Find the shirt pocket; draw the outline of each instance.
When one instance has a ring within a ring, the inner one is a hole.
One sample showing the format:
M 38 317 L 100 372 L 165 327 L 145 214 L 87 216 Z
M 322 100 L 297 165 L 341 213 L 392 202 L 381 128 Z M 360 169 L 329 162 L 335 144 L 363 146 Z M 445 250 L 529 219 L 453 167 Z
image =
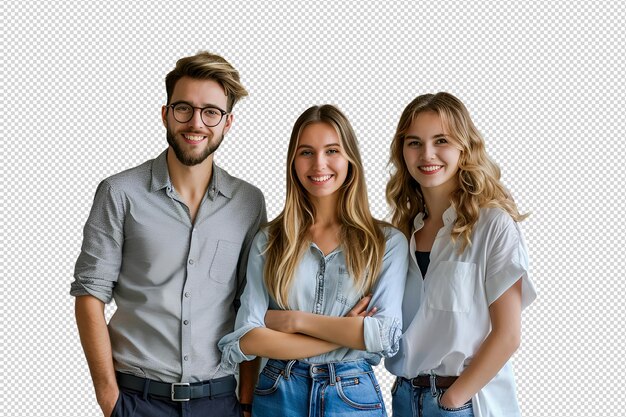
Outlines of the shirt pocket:
M 209 275 L 213 281 L 223 284 L 227 284 L 231 282 L 235 279 L 235 275 L 240 252 L 241 244 L 227 241 L 225 240 L 218 240 L 216 249 L 210 266 Z
M 337 314 L 342 316 L 348 312 L 363 296 L 363 292 L 357 284 L 345 266 L 340 266 L 338 269 L 337 281 L 336 302 L 341 306 Z
M 430 282 L 428 287 L 427 304 L 429 308 L 436 310 L 465 313 L 469 312 L 473 302 L 475 287 L 475 275 L 476 265 L 473 263 L 464 262 L 442 261 L 437 267 L 429 278 Z

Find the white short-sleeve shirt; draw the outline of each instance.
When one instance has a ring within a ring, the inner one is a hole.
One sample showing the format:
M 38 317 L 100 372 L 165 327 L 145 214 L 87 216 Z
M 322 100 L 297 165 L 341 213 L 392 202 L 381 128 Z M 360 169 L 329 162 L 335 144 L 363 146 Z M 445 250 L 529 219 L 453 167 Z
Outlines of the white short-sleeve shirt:
M 402 307 L 403 315 L 403 332 L 398 353 L 385 361 L 386 368 L 393 374 L 407 378 L 433 373 L 440 376 L 458 376 L 468 365 L 491 329 L 489 306 L 521 278 L 522 282 L 522 309 L 531 304 L 536 297 L 535 289 L 528 275 L 528 255 L 522 234 L 516 222 L 503 210 L 496 208 L 483 208 L 471 236 L 471 244 L 459 255 L 457 244 L 452 243 L 451 232 L 456 216 L 455 210 L 451 206 L 443 214 L 444 227 L 439 230 L 431 251 L 428 271 L 423 279 L 415 257 L 416 242 L 413 234 L 410 243 L 410 261 Z M 495 377 L 473 397 L 474 416 L 478 417 L 497 416 L 519 416 L 514 379 L 511 366 L 508 362 Z M 414 232 L 423 227 L 423 213 L 419 213 L 414 220 Z

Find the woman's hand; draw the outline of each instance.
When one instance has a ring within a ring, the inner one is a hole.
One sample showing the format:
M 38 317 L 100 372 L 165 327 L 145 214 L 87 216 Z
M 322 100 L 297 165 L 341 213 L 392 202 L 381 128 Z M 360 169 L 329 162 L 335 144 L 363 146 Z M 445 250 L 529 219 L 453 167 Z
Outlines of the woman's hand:
M 265 316 L 265 328 L 261 329 L 271 332 L 279 332 L 286 335 L 306 335 L 329 342 L 333 345 L 344 346 L 352 349 L 365 350 L 364 331 L 364 318 L 357 315 L 353 317 L 340 317 L 321 315 L 302 311 L 268 310 Z M 244 350 L 244 344 L 241 344 L 253 330 L 247 334 L 241 339 L 240 343 L 243 352 L 249 354 L 254 352 Z M 255 355 L 267 357 L 255 350 Z
M 508 289 L 496 300 L 489 306 L 489 311 L 492 329 L 488 336 L 482 343 L 472 360 L 450 387 L 440 398 L 441 405 L 448 408 L 457 408 L 461 406 L 488 383 L 499 372 L 516 350 L 520 343 L 521 325 L 522 280 L 521 278 Z
M 267 310 L 265 317 L 265 324 L 267 328 L 285 333 L 298 333 L 300 328 L 299 324 L 302 317 L 302 312 L 293 310 Z M 344 317 L 368 317 L 372 316 L 377 312 L 377 308 L 375 307 L 368 311 L 367 308 L 372 298 L 372 294 L 368 294 L 356 303 L 353 307 Z
M 267 310 L 265 317 L 265 324 L 267 328 L 285 333 L 298 333 L 298 317 L 300 313 L 299 311 L 283 310 Z
M 439 401 L 441 406 L 450 409 L 454 409 L 462 407 L 469 399 L 464 400 L 460 399 L 451 398 L 453 393 L 448 390 L 441 395 Z
M 371 317 L 376 313 L 377 309 L 375 306 L 371 310 L 367 311 L 367 307 L 372 299 L 372 294 L 368 294 L 358 301 L 353 307 L 344 317 Z

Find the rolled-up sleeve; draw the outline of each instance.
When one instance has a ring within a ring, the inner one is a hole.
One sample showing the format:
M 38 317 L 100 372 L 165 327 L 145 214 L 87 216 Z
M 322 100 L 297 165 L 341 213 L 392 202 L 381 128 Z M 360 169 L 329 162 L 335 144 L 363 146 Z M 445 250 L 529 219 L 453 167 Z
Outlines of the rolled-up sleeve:
M 265 258 L 263 254 L 267 241 L 267 234 L 263 231 L 259 231 L 253 241 L 249 252 L 246 276 L 246 284 L 241 299 L 241 305 L 238 311 L 234 329 L 232 333 L 226 335 L 219 341 L 218 346 L 222 353 L 221 369 L 230 370 L 235 368 L 238 363 L 254 359 L 255 355 L 247 355 L 242 352 L 239 343 L 241 338 L 251 330 L 260 327 L 265 327 L 264 319 L 269 305 L 269 296 L 263 281 L 263 273 Z
M 102 181 L 97 189 L 91 211 L 83 231 L 83 241 L 80 254 L 75 265 L 74 281 L 71 285 L 70 295 L 76 296 L 91 295 L 106 303 L 111 301 L 113 288 L 118 278 L 122 260 L 123 234 L 123 212 L 121 208 L 122 202 L 120 197 L 107 181 Z
M 396 354 L 399 348 L 402 326 L 402 301 L 408 267 L 408 244 L 403 234 L 397 230 L 389 227 L 385 231 L 387 237 L 384 257 L 380 274 L 374 288 L 372 299 L 367 310 L 377 307 L 377 312 L 371 317 L 364 317 L 364 338 L 366 350 L 373 353 L 379 353 L 383 356 L 390 357 Z

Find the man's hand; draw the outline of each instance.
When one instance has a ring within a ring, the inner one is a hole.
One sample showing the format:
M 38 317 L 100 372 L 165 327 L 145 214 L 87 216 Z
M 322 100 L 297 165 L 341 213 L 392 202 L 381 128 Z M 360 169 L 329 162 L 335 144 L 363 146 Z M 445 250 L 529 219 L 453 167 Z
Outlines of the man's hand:
M 243 417 L 251 417 L 252 415 L 251 411 L 242 411 L 242 413 Z
M 111 417 L 120 394 L 119 390 L 116 386 L 111 389 L 109 389 L 104 392 L 96 392 L 97 400 L 100 407 L 103 413 L 103 417 Z
M 238 399 L 243 409 L 243 404 L 251 404 L 253 399 L 254 391 L 257 381 L 261 359 L 257 357 L 251 361 L 246 361 L 241 363 L 239 369 L 239 392 Z M 242 411 L 243 417 L 251 417 L 251 411 Z
M 376 312 L 378 308 L 374 307 L 368 311 L 366 310 L 372 298 L 372 294 L 368 294 L 356 303 L 353 307 L 344 317 L 369 317 L 373 316 Z
M 76 297 L 75 306 L 75 314 L 81 342 L 90 370 L 98 402 L 103 412 L 105 417 L 110 417 L 119 395 L 113 362 L 110 339 L 104 314 L 104 303 L 91 295 Z

